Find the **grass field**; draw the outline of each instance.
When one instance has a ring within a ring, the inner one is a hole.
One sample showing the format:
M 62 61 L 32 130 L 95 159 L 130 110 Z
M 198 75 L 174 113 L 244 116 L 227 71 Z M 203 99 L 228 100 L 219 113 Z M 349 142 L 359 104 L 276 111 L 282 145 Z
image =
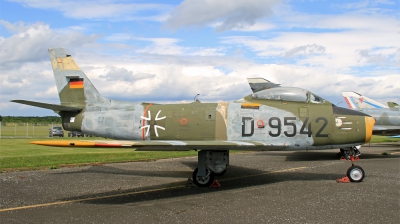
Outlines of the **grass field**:
M 9 124 L 1 126 L 1 138 L 20 137 L 18 138 L 25 137 L 30 137 L 35 138 L 48 137 L 49 135 L 49 130 L 52 126 L 51 124 L 49 125 L 41 125 L 29 123 L 9 123 Z M 61 124 L 53 124 L 53 126 L 61 126 Z M 65 136 L 67 136 L 68 132 L 64 131 Z
M 84 148 L 66 147 L 62 148 L 56 147 L 49 147 L 30 144 L 28 142 L 44 139 L 22 138 L 15 138 L 11 139 L 0 139 L 0 172 L 12 170 L 20 170 L 43 169 L 49 168 L 53 169 L 65 166 L 75 166 L 102 163 L 138 161 L 150 161 L 165 158 L 172 158 L 190 156 L 196 156 L 197 152 L 193 151 L 183 152 L 138 152 L 131 149 L 88 148 Z M 399 139 L 388 138 L 381 136 L 373 136 L 372 141 L 374 143 L 387 142 L 399 142 Z M 97 139 L 95 138 L 84 138 L 87 139 Z M 63 138 L 67 140 L 72 138 Z
M 132 149 L 117 149 L 99 148 L 49 147 L 29 144 L 29 142 L 42 139 L 0 139 L 0 171 L 3 172 L 9 170 L 24 170 L 48 168 L 55 168 L 74 165 L 75 166 L 100 163 L 139 161 L 150 161 L 165 158 L 172 158 L 197 155 L 197 152 L 193 151 L 185 152 L 137 152 Z M 94 138 L 84 138 L 87 139 L 96 139 Z M 63 138 L 67 140 L 72 138 Z

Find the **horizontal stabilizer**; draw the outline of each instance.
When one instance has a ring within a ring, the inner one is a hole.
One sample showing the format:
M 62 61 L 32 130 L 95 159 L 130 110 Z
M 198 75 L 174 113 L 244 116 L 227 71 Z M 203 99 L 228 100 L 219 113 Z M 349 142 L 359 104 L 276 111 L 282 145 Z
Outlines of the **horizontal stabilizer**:
M 61 105 L 44 103 L 32 101 L 22 100 L 13 100 L 10 102 L 13 102 L 28 105 L 37 107 L 41 108 L 50 109 L 54 111 L 70 111 L 68 112 L 80 111 L 83 109 L 81 108 L 67 106 L 63 106 Z

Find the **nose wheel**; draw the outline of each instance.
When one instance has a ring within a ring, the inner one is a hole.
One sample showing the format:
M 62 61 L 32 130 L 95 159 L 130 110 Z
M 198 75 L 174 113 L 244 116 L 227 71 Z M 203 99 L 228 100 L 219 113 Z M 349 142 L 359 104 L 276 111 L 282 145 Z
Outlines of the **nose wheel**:
M 347 176 L 351 182 L 360 182 L 364 179 L 365 175 L 365 173 L 363 169 L 359 166 L 355 165 L 352 165 L 347 171 Z
M 359 159 L 359 155 L 361 155 L 361 154 L 357 147 L 348 147 L 350 148 L 340 149 L 342 156 L 341 160 L 342 159 L 350 160 L 352 162 L 352 166 L 348 168 L 347 172 L 345 177 L 339 178 L 336 181 L 339 183 L 360 182 L 362 182 L 365 177 L 365 172 L 360 166 L 354 165 L 354 161 Z

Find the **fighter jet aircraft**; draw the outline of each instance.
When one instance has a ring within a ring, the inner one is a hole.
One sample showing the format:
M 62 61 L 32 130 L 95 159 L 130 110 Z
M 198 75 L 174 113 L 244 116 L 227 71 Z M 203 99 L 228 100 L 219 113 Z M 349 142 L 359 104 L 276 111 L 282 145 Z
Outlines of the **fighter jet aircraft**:
M 341 92 L 349 108 L 362 112 L 371 116 L 375 118 L 376 122 L 373 129 L 373 134 L 378 135 L 382 135 L 396 137 L 400 137 L 394 135 L 400 135 L 400 109 L 397 104 L 392 102 L 388 102 L 389 107 L 385 105 L 371 99 L 355 92 Z
M 118 140 L 96 140 L 37 141 L 33 144 L 53 146 L 82 147 L 129 147 L 138 151 L 198 150 L 198 168 L 193 171 L 193 182 L 199 186 L 209 186 L 213 183 L 214 175 L 223 175 L 229 166 L 229 150 L 296 150 L 341 148 L 345 157 L 353 161 L 359 154 L 357 147 L 370 141 L 375 120 L 364 113 L 334 106 L 328 101 L 305 89 L 289 87 L 271 88 L 264 89 L 233 102 L 203 103 L 198 101 L 184 104 L 161 104 L 146 102 L 128 102 L 107 99 L 101 95 L 65 49 L 61 48 L 48 49 L 59 94 L 61 105 L 50 104 L 24 100 L 12 100 L 14 102 L 53 110 L 62 117 L 63 128 L 70 131 L 80 131 L 86 134 Z M 361 167 L 353 164 L 347 171 L 347 175 L 352 182 L 359 182 L 363 180 L 365 173 Z

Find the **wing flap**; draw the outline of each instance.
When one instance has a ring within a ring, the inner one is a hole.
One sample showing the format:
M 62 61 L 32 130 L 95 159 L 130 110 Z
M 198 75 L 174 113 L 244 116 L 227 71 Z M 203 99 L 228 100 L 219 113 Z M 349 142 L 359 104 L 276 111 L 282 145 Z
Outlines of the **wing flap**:
M 400 130 L 400 126 L 396 126 L 382 125 L 374 125 L 373 130 L 375 131 L 379 131 L 394 130 Z

